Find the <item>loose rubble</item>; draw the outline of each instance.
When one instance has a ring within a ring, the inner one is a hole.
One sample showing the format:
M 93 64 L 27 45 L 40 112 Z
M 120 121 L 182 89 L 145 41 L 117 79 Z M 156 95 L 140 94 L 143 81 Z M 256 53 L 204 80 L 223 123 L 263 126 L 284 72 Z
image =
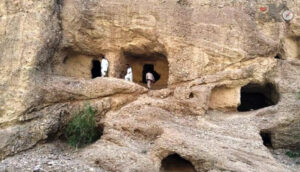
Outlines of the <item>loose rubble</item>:
M 105 171 L 96 166 L 92 166 L 83 162 L 81 158 L 77 156 L 78 150 L 69 146 L 65 143 L 60 141 L 54 141 L 54 142 L 43 144 L 37 146 L 32 149 L 22 152 L 19 154 L 5 159 L 0 162 L 0 172 L 49 172 L 59 171 L 60 172 L 103 172 Z

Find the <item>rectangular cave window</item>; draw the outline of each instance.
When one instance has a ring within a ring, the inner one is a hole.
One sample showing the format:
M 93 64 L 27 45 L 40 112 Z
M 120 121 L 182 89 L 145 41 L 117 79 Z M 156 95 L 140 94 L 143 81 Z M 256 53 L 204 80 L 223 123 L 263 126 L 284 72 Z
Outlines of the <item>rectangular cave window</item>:
M 92 78 L 100 77 L 101 75 L 101 64 L 99 60 L 92 60 L 92 69 L 91 70 Z
M 262 131 L 261 130 L 260 135 L 263 141 L 263 144 L 267 147 L 272 148 L 272 144 L 271 133 L 267 131 Z
M 151 89 L 156 90 L 165 88 L 168 86 L 169 72 L 169 64 L 166 56 L 160 53 L 149 52 L 145 52 L 145 54 L 141 53 L 137 54 L 133 52 L 125 51 L 123 52 L 124 58 L 122 61 L 123 64 L 128 64 L 131 66 L 132 70 L 133 82 L 134 82 L 143 86 L 146 86 L 147 82 L 146 79 L 146 75 L 149 71 L 153 74 L 155 81 L 156 82 L 152 84 Z M 124 70 L 120 71 L 120 73 L 124 71 L 124 75 L 122 74 L 119 76 L 125 76 L 125 67 Z

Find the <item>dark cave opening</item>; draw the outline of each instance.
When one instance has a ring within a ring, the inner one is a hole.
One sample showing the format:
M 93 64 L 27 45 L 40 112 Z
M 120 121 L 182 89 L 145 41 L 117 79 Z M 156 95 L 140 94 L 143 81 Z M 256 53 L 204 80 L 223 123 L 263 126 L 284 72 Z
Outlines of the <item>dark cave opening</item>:
M 192 91 L 189 95 L 189 99 L 195 98 L 194 97 L 194 93 Z
M 133 82 L 141 85 L 146 87 L 147 86 L 146 75 L 147 72 L 151 72 L 153 75 L 155 79 L 155 84 L 154 82 L 150 89 L 156 90 L 165 88 L 168 86 L 169 74 L 169 64 L 167 58 L 168 57 L 163 54 L 159 53 L 152 53 L 148 52 L 144 54 L 137 54 L 130 52 L 124 51 L 123 53 L 124 57 L 123 62 L 124 64 L 128 64 L 131 66 L 132 70 Z
M 282 56 L 279 54 L 278 54 L 273 58 L 278 59 L 282 59 Z
M 163 159 L 161 165 L 160 172 L 196 172 L 195 168 L 190 161 L 187 160 L 181 157 L 180 155 L 176 154 L 172 154 Z
M 145 64 L 143 67 L 142 75 L 142 79 L 143 83 L 147 83 L 146 77 L 146 73 L 151 72 L 153 75 L 155 79 L 155 83 L 156 82 L 160 79 L 160 74 L 157 73 L 154 69 L 154 65 L 152 64 Z
M 239 112 L 243 112 L 248 111 L 255 110 L 274 105 L 278 103 L 279 99 L 279 94 L 276 89 L 274 85 L 270 83 L 264 85 L 254 84 L 251 83 L 247 85 L 243 87 L 242 87 L 241 91 L 240 106 L 237 108 Z
M 92 60 L 92 69 L 91 70 L 92 78 L 100 77 L 101 75 L 101 64 L 99 60 Z
M 263 144 L 267 147 L 272 148 L 272 144 L 271 133 L 266 131 L 262 131 L 261 130 L 260 135 L 263 141 Z

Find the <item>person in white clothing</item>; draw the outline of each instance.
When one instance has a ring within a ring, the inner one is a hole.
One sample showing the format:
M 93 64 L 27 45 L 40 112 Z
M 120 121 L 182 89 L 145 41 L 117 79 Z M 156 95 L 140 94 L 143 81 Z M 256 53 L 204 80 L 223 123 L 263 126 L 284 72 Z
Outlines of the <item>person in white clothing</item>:
M 127 74 L 125 76 L 125 80 L 128 81 L 133 82 L 133 78 L 132 69 L 130 65 L 128 63 L 127 65 Z
M 152 84 L 156 81 L 155 80 L 154 76 L 151 72 L 147 72 L 146 75 L 147 85 L 148 89 L 151 89 Z
M 102 55 L 101 66 L 101 76 L 103 77 L 107 77 L 108 73 L 109 63 L 107 59 L 103 56 Z

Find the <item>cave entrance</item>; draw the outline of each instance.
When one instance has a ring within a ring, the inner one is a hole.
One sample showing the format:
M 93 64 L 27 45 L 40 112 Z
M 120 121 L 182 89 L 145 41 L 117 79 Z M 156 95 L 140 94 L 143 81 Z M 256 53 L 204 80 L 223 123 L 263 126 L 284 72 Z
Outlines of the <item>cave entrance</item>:
M 273 58 L 278 59 L 282 59 L 282 56 L 279 54 L 278 54 Z
M 91 72 L 92 78 L 100 77 L 101 75 L 101 64 L 99 60 L 94 60 L 96 59 L 92 60 L 92 67 Z
M 272 148 L 272 144 L 271 133 L 266 131 L 262 131 L 261 130 L 260 135 L 263 141 L 263 143 L 266 147 L 271 148 Z
M 160 171 L 161 172 L 196 172 L 195 168 L 194 167 L 191 162 L 181 157 L 180 155 L 176 154 L 172 154 L 162 160 Z
M 167 60 L 166 56 L 163 55 L 159 53 L 143 54 L 136 55 L 128 52 L 124 52 L 125 60 L 124 64 L 128 64 L 132 67 L 133 81 L 134 82 L 141 85 L 146 87 L 146 72 L 150 72 L 154 75 L 156 82 L 152 85 L 151 89 L 157 90 L 158 89 L 166 88 L 168 84 L 169 72 L 169 64 Z
M 53 72 L 54 75 L 58 75 L 67 77 L 82 78 L 88 79 L 95 78 L 101 76 L 101 57 L 105 56 L 102 54 L 92 55 L 88 55 L 81 52 L 75 51 L 70 48 L 64 48 L 64 49 L 60 51 L 55 54 L 52 64 Z
M 270 83 L 268 83 L 264 85 L 254 84 L 249 84 L 243 87 L 242 87 L 241 91 L 240 106 L 238 107 L 238 111 L 242 112 L 260 109 L 266 107 L 274 105 L 278 103 L 279 99 L 279 94 L 276 89 L 274 85 Z

